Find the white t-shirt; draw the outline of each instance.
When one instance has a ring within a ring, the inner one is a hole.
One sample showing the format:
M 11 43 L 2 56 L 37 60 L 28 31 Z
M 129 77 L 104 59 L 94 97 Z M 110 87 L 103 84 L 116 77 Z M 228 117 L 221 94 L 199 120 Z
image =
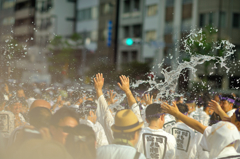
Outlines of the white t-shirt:
M 168 159 L 173 159 L 175 158 L 176 142 L 176 141 L 173 135 L 170 134 L 161 129 L 155 130 L 156 129 L 151 129 L 148 127 L 146 127 L 142 129 L 140 133 L 139 140 L 136 146 L 137 151 L 141 152 L 141 153 L 145 154 L 146 158 L 156 158 L 160 156 L 166 156 L 163 158 Z
M 171 116 L 173 115 L 167 114 L 166 114 L 164 118 L 164 121 L 163 130 L 168 132 L 169 127 L 170 127 L 176 123 L 175 117 Z
M 100 147 L 104 145 L 108 145 L 109 144 L 104 130 L 102 126 L 99 122 L 94 123 L 96 124 L 93 123 L 89 120 L 80 120 L 80 123 L 83 124 L 87 125 L 91 127 L 92 127 L 93 131 L 95 132 L 96 140 L 97 143 L 96 148 Z
M 206 114 L 207 113 L 203 111 L 202 107 L 200 108 L 199 108 L 195 111 L 190 114 L 189 117 L 194 119 L 198 121 L 202 124 L 206 126 L 210 125 L 209 124 L 210 116 Z
M 232 116 L 236 110 L 237 109 L 233 109 L 229 111 L 226 113 L 229 117 L 233 117 Z
M 174 125 L 169 127 L 169 128 L 167 132 L 171 134 L 175 137 L 177 145 L 176 154 L 176 159 L 194 159 L 196 155 L 196 147 L 195 136 L 195 132 L 189 127 L 185 124 L 181 122 L 178 122 Z
M 237 153 L 234 147 L 230 146 L 231 147 L 225 147 L 220 153 L 217 158 L 213 158 L 216 159 L 239 159 L 240 157 L 240 153 Z

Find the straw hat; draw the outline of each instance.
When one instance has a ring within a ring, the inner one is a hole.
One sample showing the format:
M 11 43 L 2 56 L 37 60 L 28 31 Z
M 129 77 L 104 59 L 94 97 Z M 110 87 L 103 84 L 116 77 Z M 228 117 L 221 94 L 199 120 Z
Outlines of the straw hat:
M 125 132 L 123 133 L 133 132 L 141 128 L 143 124 L 143 122 L 140 123 L 138 120 L 137 116 L 134 114 L 132 110 L 126 109 L 124 110 L 122 110 L 118 112 L 115 116 L 115 124 L 111 127 L 112 131 L 117 132 Z

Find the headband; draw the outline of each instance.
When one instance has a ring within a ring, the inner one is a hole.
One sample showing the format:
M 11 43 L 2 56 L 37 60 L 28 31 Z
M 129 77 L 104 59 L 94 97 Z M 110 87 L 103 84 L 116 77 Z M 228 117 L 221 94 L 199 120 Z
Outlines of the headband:
M 228 97 L 223 97 L 219 95 L 219 97 L 221 101 L 225 101 L 225 100 L 231 103 L 235 103 L 235 100 Z
M 240 121 L 240 118 L 239 107 L 235 112 L 237 120 Z

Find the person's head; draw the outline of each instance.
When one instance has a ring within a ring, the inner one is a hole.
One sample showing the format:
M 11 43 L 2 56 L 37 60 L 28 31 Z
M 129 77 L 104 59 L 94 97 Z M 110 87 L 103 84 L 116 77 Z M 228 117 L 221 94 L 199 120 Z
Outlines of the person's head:
M 238 129 L 240 132 L 240 109 L 239 108 L 234 112 L 236 113 L 232 113 L 234 114 L 231 116 L 231 123 L 235 125 Z
M 137 116 L 130 110 L 128 109 L 123 109 L 125 110 L 121 110 L 115 114 L 115 123 L 111 128 L 113 132 L 113 135 L 115 139 L 124 139 L 130 141 L 133 146 L 137 144 L 139 138 L 139 134 L 143 123 L 139 123 Z
M 30 110 L 36 107 L 44 107 L 50 109 L 51 109 L 51 107 L 50 103 L 46 101 L 41 99 L 36 99 L 38 100 L 35 100 L 32 104 L 30 108 Z
M 66 139 L 66 143 L 65 146 L 70 155 L 75 159 L 83 158 L 90 159 L 95 159 L 96 157 L 96 150 L 95 146 L 96 140 L 95 134 L 92 128 L 86 125 L 82 124 L 80 124 L 73 128 L 68 127 L 64 129 L 65 132 L 69 134 Z
M 17 96 L 18 98 L 25 97 L 25 94 L 23 88 L 19 87 L 21 88 L 18 88 L 17 92 Z
M 50 131 L 52 135 L 53 140 L 57 141 L 63 144 L 65 144 L 65 141 L 68 134 L 63 131 L 63 128 L 67 126 L 70 127 L 76 127 L 74 126 L 78 125 L 79 121 L 78 117 L 75 111 L 71 109 L 66 107 L 63 107 L 57 111 L 52 117 L 50 123 Z
M 221 96 L 220 97 L 220 105 L 221 107 L 225 112 L 226 113 L 234 108 L 233 107 L 235 101 L 233 96 L 231 95 L 223 95 Z
M 10 111 L 15 115 L 17 115 L 21 112 L 22 104 L 20 99 L 14 96 L 12 96 L 6 104 L 6 106 L 7 106 L 9 111 Z
M 219 103 L 220 103 L 220 101 L 219 94 L 215 94 L 213 97 L 213 101 L 214 100 Z
M 96 123 L 97 119 L 96 113 L 97 105 L 94 101 L 88 101 L 88 100 L 84 102 L 79 106 L 80 117 L 83 119 L 86 118 L 91 121 L 91 122 Z
M 160 104 L 154 103 L 152 104 L 151 104 L 147 107 L 145 112 L 146 114 L 146 120 L 149 124 L 150 125 L 154 123 L 157 124 L 157 125 L 159 129 L 162 128 L 162 127 L 164 123 L 164 118 L 165 114 L 163 113 L 163 109 L 162 109 Z
M 180 112 L 185 115 L 188 115 L 188 110 L 189 112 L 188 106 L 185 104 L 180 103 L 178 104 L 177 105 L 177 106 Z M 178 120 L 177 117 L 176 120 Z
M 28 114 L 29 121 L 30 125 L 34 126 L 37 129 L 39 129 L 43 127 L 49 127 L 50 123 L 50 122 L 52 115 L 49 109 L 48 109 L 44 107 L 38 107 L 31 109 Z

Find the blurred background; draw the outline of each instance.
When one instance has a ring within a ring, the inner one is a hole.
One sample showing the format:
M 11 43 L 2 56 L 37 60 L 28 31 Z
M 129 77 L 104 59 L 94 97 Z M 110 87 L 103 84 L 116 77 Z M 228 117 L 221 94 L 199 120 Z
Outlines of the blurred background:
M 213 70 L 214 61 L 206 63 L 198 67 L 197 75 L 195 78 L 189 70 L 183 70 L 178 82 L 178 90 L 183 91 L 191 89 L 196 85 L 202 89 L 208 89 L 203 82 L 207 83 L 206 85 L 211 85 L 211 90 L 222 90 L 232 92 L 239 93 L 240 81 L 240 0 L 0 0 L 0 76 L 1 81 L 11 80 L 26 83 L 63 83 L 68 84 L 81 81 L 87 84 L 91 83 L 91 77 L 98 72 L 104 73 L 107 84 L 116 84 L 117 79 L 120 74 L 129 75 L 133 80 L 146 79 L 156 77 L 156 80 L 165 80 L 161 72 L 163 68 L 169 71 L 177 68 L 177 63 L 186 60 L 189 58 L 184 51 L 179 51 L 182 47 L 179 41 L 195 29 L 203 28 L 203 34 L 212 41 L 228 40 L 235 45 L 235 54 L 230 57 L 227 61 L 228 65 L 231 69 L 227 74 L 225 69 L 220 68 Z M 209 50 L 204 50 L 198 47 L 198 43 L 195 48 L 197 54 L 206 55 L 223 56 L 221 51 L 211 52 L 209 46 L 211 44 L 206 42 L 202 44 Z M 159 69 L 158 65 L 159 63 L 163 63 Z

